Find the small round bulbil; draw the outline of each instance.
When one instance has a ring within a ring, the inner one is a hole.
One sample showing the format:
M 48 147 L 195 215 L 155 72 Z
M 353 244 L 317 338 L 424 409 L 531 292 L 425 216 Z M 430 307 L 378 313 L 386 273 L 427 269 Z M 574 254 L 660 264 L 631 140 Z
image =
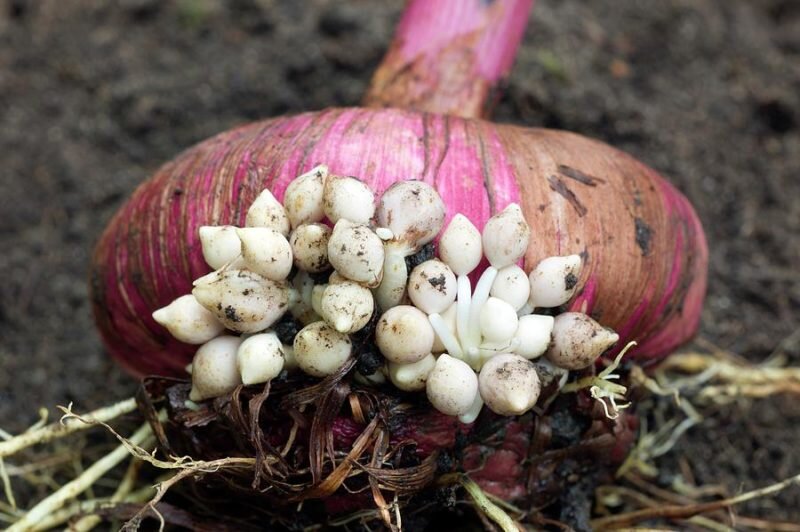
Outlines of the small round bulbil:
M 375 340 L 379 349 L 386 359 L 393 363 L 406 364 L 417 362 L 431 353 L 434 339 L 434 332 L 426 315 L 414 306 L 406 305 L 399 305 L 388 310 L 382 315 L 378 322 L 375 333 Z
M 286 279 L 291 271 L 292 263 L 292 249 L 285 236 L 274 229 L 262 227 L 249 227 L 237 229 L 237 234 L 241 242 L 241 252 L 247 269 L 273 281 L 281 281 Z
M 480 310 L 480 328 L 481 334 L 484 340 L 491 343 L 506 342 L 512 339 L 517 331 L 518 323 L 518 317 L 515 309 L 508 303 L 496 297 L 489 297 Z
M 441 354 L 438 359 L 435 366 L 428 376 L 426 387 L 426 393 L 429 400 L 435 408 L 446 415 L 459 416 L 465 414 L 471 410 L 478 394 L 478 377 L 469 365 L 464 362 L 446 354 Z
M 331 267 L 328 257 L 328 244 L 331 234 L 331 229 L 326 225 L 318 223 L 300 224 L 293 232 L 289 240 L 293 256 L 294 264 L 300 269 L 308 272 L 315 273 L 326 271 Z
M 192 292 L 198 302 L 211 312 L 230 330 L 246 333 L 259 332 L 269 327 L 282 316 L 288 308 L 289 292 L 286 283 L 278 283 L 246 270 L 223 270 L 212 276 L 206 276 L 201 280 L 197 281 Z
M 500 269 L 515 263 L 524 255 L 529 243 L 531 231 L 518 204 L 512 202 L 504 210 L 489 219 L 483 229 L 482 238 L 483 251 L 492 266 Z
M 215 338 L 204 344 L 198 349 L 192 362 L 192 387 L 189 397 L 193 402 L 221 396 L 234 390 L 241 382 L 240 374 L 237 367 L 237 351 L 243 340 L 238 337 L 225 335 Z
M 267 382 L 275 378 L 281 373 L 285 362 L 282 344 L 274 332 L 268 332 L 247 337 L 240 345 L 237 352 L 237 363 L 243 384 L 249 385 Z
M 442 234 L 438 246 L 439 256 L 453 271 L 457 275 L 466 275 L 477 267 L 483 256 L 481 234 L 468 218 L 461 214 L 456 214 L 452 219 Z
M 369 322 L 374 310 L 374 301 L 371 291 L 363 286 L 353 282 L 347 281 L 326 285 L 322 295 L 319 304 L 321 314 L 327 323 L 336 329 L 339 333 L 351 334 L 360 330 Z
M 233 226 L 201 226 L 199 229 L 199 235 L 204 259 L 211 268 L 217 270 L 239 257 L 241 250 L 241 244 L 237 232 L 237 228 Z
M 221 334 L 225 326 L 216 318 L 214 314 L 201 305 L 193 295 L 188 294 L 178 298 L 168 305 L 153 312 L 152 316 L 155 321 L 168 329 L 171 335 L 182 342 L 195 345 L 204 343 Z
M 413 253 L 422 246 L 433 240 L 442 228 L 446 212 L 445 206 L 437 191 L 425 182 L 413 180 L 395 182 L 383 194 L 380 200 L 377 211 L 377 220 L 378 226 L 388 228 L 393 234 L 393 242 Z
M 328 257 L 331 264 L 339 273 L 349 279 L 373 288 L 380 284 L 383 274 L 384 252 L 383 242 L 368 226 L 351 222 L 345 219 L 341 219 L 336 223 L 328 243 Z
M 323 196 L 323 210 L 330 221 L 334 224 L 341 219 L 346 219 L 355 223 L 368 224 L 374 215 L 375 211 L 375 200 L 373 191 L 363 182 L 353 177 L 329 175 L 326 181 Z
M 547 358 L 556 365 L 571 370 L 579 370 L 590 366 L 596 359 L 619 340 L 619 335 L 605 328 L 586 314 L 574 312 L 568 312 L 556 316 L 554 320 L 552 344 L 546 354 Z
M 289 183 L 284 194 L 284 207 L 292 227 L 295 228 L 302 224 L 322 221 L 325 216 L 323 208 L 323 198 L 325 183 L 328 176 L 328 169 L 326 165 L 321 165 L 296 178 Z
M 338 332 L 322 320 L 308 325 L 298 332 L 294 339 L 293 348 L 294 359 L 300 369 L 310 375 L 317 377 L 324 377 L 333 374 L 341 368 L 351 356 L 352 344 L 348 336 Z
M 548 257 L 539 262 L 529 275 L 530 287 L 529 305 L 533 308 L 543 307 L 548 308 L 556 307 L 567 303 L 576 291 L 581 269 L 582 262 L 579 255 Z
M 269 189 L 264 189 L 251 205 L 247 212 L 246 219 L 246 227 L 254 227 L 269 228 L 275 230 L 285 237 L 289 236 L 290 226 L 290 222 L 288 217 L 284 208 L 273 195 Z
M 482 367 L 479 377 L 479 388 L 481 396 L 486 406 L 499 415 L 512 416 L 523 414 L 535 405 L 541 391 L 541 387 L 538 375 L 533 364 L 521 356 L 513 354 L 500 354 L 489 359 Z
M 550 345 L 554 324 L 554 320 L 553 316 L 529 314 L 520 317 L 515 337 L 518 341 L 518 345 L 513 352 L 529 360 L 537 358 L 544 354 Z
M 530 293 L 530 283 L 527 275 L 522 268 L 514 263 L 499 270 L 491 288 L 490 295 L 503 300 L 510 304 L 515 310 L 519 310 L 527 303 Z
M 456 277 L 450 267 L 440 260 L 433 259 L 424 262 L 415 267 L 410 274 L 408 284 L 408 294 L 413 304 L 427 314 L 444 312 L 455 301 L 457 293 Z

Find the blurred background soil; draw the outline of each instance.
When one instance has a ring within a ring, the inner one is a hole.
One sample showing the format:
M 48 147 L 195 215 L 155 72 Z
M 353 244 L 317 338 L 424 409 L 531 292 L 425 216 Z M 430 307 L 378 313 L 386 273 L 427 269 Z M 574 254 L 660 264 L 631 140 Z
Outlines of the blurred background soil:
M 136 385 L 107 358 L 92 323 L 86 279 L 92 247 L 109 218 L 138 183 L 162 163 L 193 143 L 243 122 L 284 113 L 356 104 L 385 49 L 401 8 L 401 1 L 351 0 L 196 0 L 42 1 L 0 0 L 0 343 L 0 427 L 15 432 L 34 422 L 39 407 L 75 402 L 81 411 L 132 395 Z M 800 2 L 793 0 L 557 0 L 539 0 L 509 85 L 494 117 L 500 121 L 567 129 L 599 138 L 630 152 L 673 179 L 694 203 L 706 227 L 711 251 L 710 287 L 700 337 L 755 362 L 780 354 L 800 366 Z M 720 406 L 702 426 L 691 430 L 663 465 L 665 476 L 682 456 L 698 483 L 725 485 L 731 494 L 800 473 L 800 405 L 789 397 Z M 796 489 L 749 504 L 748 511 L 799 522 L 800 492 Z

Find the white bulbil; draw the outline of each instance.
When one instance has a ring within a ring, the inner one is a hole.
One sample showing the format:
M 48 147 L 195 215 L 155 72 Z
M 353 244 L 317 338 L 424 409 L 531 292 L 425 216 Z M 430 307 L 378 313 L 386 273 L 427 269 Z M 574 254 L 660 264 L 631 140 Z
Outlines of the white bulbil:
M 155 321 L 166 328 L 174 338 L 182 342 L 195 345 L 204 343 L 219 335 L 224 329 L 224 325 L 208 310 L 199 303 L 193 295 L 189 294 L 178 298 L 168 305 L 153 312 L 152 316 Z
M 300 269 L 309 272 L 316 273 L 324 271 L 330 268 L 328 257 L 328 244 L 332 230 L 326 225 L 318 223 L 300 224 L 293 232 L 289 240 L 293 256 L 294 264 Z
M 431 353 L 417 362 L 407 364 L 399 364 L 388 362 L 388 372 L 391 382 L 399 389 L 411 392 L 425 389 L 428 376 L 436 365 L 436 358 Z
M 314 284 L 312 279 L 306 271 L 299 270 L 292 280 L 292 287 L 297 296 L 291 304 L 290 309 L 293 316 L 305 325 L 323 319 L 313 310 L 312 303 L 312 296 Z
M 405 364 L 416 362 L 431 353 L 434 337 L 433 329 L 426 315 L 415 307 L 407 305 L 399 305 L 388 310 L 381 316 L 376 327 L 375 337 L 376 345 L 387 360 L 394 363 Z
M 512 202 L 504 210 L 489 219 L 483 229 L 482 237 L 483 251 L 492 266 L 499 269 L 517 262 L 524 255 L 529 243 L 531 230 L 523 215 L 522 211 L 518 204 Z
M 375 298 L 380 308 L 387 310 L 401 303 L 406 293 L 408 280 L 408 272 L 404 254 L 397 248 L 388 243 L 385 247 L 385 253 L 383 269 L 383 276 L 380 284 L 375 290 Z
M 241 252 L 241 244 L 236 232 L 237 228 L 233 226 L 201 226 L 199 229 L 199 235 L 204 259 L 209 266 L 216 270 L 224 266 L 238 257 Z
M 456 323 L 457 309 L 457 303 L 452 303 L 440 316 L 441 323 L 449 334 L 442 334 L 448 338 L 452 346 L 453 341 L 457 343 L 457 327 Z M 447 351 L 454 356 L 452 348 L 445 345 L 436 326 L 429 315 L 429 319 L 434 327 L 435 334 L 434 343 L 431 351 L 438 354 Z M 460 353 L 460 347 L 455 351 Z
M 481 234 L 468 218 L 460 214 L 456 214 L 443 232 L 438 245 L 438 252 L 441 260 L 448 264 L 456 275 L 466 275 L 476 268 L 482 259 L 482 251 Z
M 328 243 L 328 257 L 331 264 L 339 273 L 349 279 L 373 288 L 380 284 L 383 274 L 384 252 L 383 241 L 366 225 L 353 223 L 345 219 L 341 219 L 336 223 Z
M 491 296 L 499 298 L 508 303 L 516 310 L 521 309 L 528 301 L 530 294 L 530 283 L 527 275 L 522 268 L 514 263 L 499 270 L 490 291 Z
M 604 352 L 618 341 L 619 336 L 611 330 L 605 328 L 586 314 L 574 312 L 568 312 L 555 316 L 552 334 L 553 338 L 552 344 L 546 354 L 547 358 L 559 367 L 571 370 L 579 370 L 589 366 Z
M 433 259 L 424 262 L 415 267 L 411 272 L 408 283 L 408 293 L 412 303 L 426 313 L 440 313 L 446 310 L 455 301 L 457 293 L 457 284 L 455 275 L 448 265 L 439 260 Z
M 549 257 L 539 262 L 529 275 L 530 287 L 529 305 L 534 308 L 542 307 L 547 308 L 556 307 L 567 303 L 576 291 L 582 263 L 579 254 L 559 257 Z
M 408 273 L 405 261 L 406 257 L 416 252 L 423 246 L 433 240 L 441 229 L 446 213 L 444 204 L 435 189 L 422 181 L 398 181 L 386 190 L 380 200 L 376 215 L 379 227 L 388 229 L 393 238 L 385 243 L 385 260 L 383 270 L 383 280 L 374 293 L 379 306 L 385 310 L 400 304 L 406 292 Z
M 472 368 L 464 362 L 443 353 L 438 359 L 435 366 L 428 376 L 426 387 L 426 393 L 429 400 L 435 408 L 446 415 L 459 416 L 466 414 L 473 408 L 478 391 L 478 378 Z
M 326 181 L 323 196 L 323 210 L 330 221 L 335 224 L 339 219 L 346 219 L 355 223 L 368 224 L 374 215 L 375 209 L 375 199 L 372 190 L 363 182 L 353 177 L 329 175 Z
M 324 290 L 319 303 L 321 314 L 327 323 L 340 333 L 351 334 L 362 329 L 369 321 L 374 310 L 374 300 L 370 290 L 357 283 L 347 281 L 327 285 Z
M 228 329 L 245 333 L 251 333 L 261 331 L 267 328 L 280 318 L 288 308 L 289 294 L 288 286 L 265 278 L 253 272 L 242 270 L 227 270 L 219 272 L 213 277 L 206 276 L 202 282 L 197 282 L 192 292 L 198 302 L 215 315 Z
M 512 416 L 524 414 L 534 406 L 541 391 L 541 386 L 538 375 L 533 364 L 520 356 L 513 354 L 501 354 L 490 358 L 483 366 L 478 377 L 480 394 L 487 407 L 499 415 Z
M 237 364 L 243 384 L 248 385 L 267 382 L 275 378 L 281 373 L 285 362 L 282 344 L 274 332 L 251 335 L 243 341 L 238 348 L 237 355 Z
M 320 165 L 290 182 L 284 194 L 284 206 L 292 227 L 295 228 L 304 223 L 320 222 L 325 216 L 323 208 L 323 198 L 325 182 L 328 176 L 328 168 L 324 165 Z
M 352 345 L 348 336 L 338 332 L 322 320 L 308 325 L 298 332 L 293 343 L 294 358 L 299 368 L 307 374 L 317 377 L 325 377 L 338 371 L 351 355 Z
M 247 269 L 273 281 L 281 281 L 287 278 L 291 270 L 292 264 L 292 250 L 290 244 L 282 234 L 274 229 L 262 227 L 249 227 L 237 229 L 237 234 L 241 242 L 241 252 Z
M 385 191 L 380 200 L 377 211 L 377 218 L 378 226 L 389 228 L 394 236 L 392 242 L 404 248 L 412 253 L 435 238 L 443 224 L 446 212 L 443 201 L 435 189 L 423 181 L 409 180 L 396 182 Z
M 518 326 L 515 337 L 519 342 L 514 352 L 527 359 L 534 359 L 540 357 L 547 349 L 551 341 L 554 324 L 554 318 L 551 316 L 530 314 L 520 317 Z
M 321 303 L 324 292 L 328 285 L 329 284 L 318 284 L 314 285 L 311 293 L 311 305 L 314 312 L 318 315 L 322 317 L 323 315 L 322 307 Z
M 480 313 L 480 331 L 484 341 L 495 343 L 507 342 L 513 338 L 518 328 L 518 318 L 515 309 L 509 304 L 498 298 L 490 297 L 482 307 Z
M 237 352 L 242 340 L 234 336 L 219 336 L 202 345 L 196 353 L 192 362 L 192 387 L 189 397 L 191 401 L 200 401 L 224 395 L 234 390 L 242 382 L 237 367 Z
M 247 212 L 245 225 L 248 227 L 259 227 L 272 229 L 287 237 L 290 230 L 290 222 L 285 210 L 281 204 L 268 189 L 264 189 L 251 205 Z

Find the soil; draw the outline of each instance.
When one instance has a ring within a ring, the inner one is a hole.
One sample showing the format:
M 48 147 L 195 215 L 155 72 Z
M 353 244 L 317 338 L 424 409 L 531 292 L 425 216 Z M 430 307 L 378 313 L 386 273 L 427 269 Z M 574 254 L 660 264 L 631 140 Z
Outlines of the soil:
M 357 104 L 391 34 L 402 4 L 396 1 L 183 0 L 57 1 L 0 0 L 0 250 L 0 423 L 3 429 L 17 431 L 36 420 L 38 406 L 74 403 L 85 410 L 132 394 L 136 385 L 108 359 L 94 329 L 87 294 L 87 267 L 93 244 L 107 220 L 142 179 L 181 150 L 217 132 L 254 119 L 305 110 Z M 792 0 L 663 0 L 655 3 L 632 0 L 539 0 L 509 85 L 494 115 L 500 121 L 567 129 L 596 137 L 626 150 L 672 178 L 694 203 L 706 227 L 711 250 L 710 286 L 700 338 L 757 362 L 779 354 L 800 365 L 800 65 L 800 3 Z M 789 397 L 774 397 L 757 402 L 739 403 L 717 409 L 701 427 L 692 429 L 662 466 L 666 476 L 679 457 L 687 461 L 698 483 L 723 485 L 731 492 L 758 487 L 800 472 L 800 405 Z M 741 512 L 800 521 L 800 491 L 795 489 L 747 505 Z

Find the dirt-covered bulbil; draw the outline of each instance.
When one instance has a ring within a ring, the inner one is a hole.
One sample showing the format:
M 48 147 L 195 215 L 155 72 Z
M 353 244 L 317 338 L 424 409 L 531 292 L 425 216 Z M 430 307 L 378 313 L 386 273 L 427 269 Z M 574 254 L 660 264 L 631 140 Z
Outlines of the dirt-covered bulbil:
M 570 370 L 578 370 L 588 367 L 601 355 L 618 341 L 619 335 L 603 327 L 597 322 L 585 314 L 573 312 L 568 312 L 555 317 L 552 335 L 553 339 L 552 344 L 547 353 L 549 360 L 557 365 Z
M 335 225 L 331 236 L 328 242 L 328 257 L 331 264 L 342 276 L 372 288 L 377 287 L 381 282 L 383 275 L 384 250 L 382 241 L 368 225 L 350 222 L 346 219 L 340 219 Z
M 576 291 L 582 262 L 578 255 L 542 259 L 528 276 L 519 263 L 527 251 L 531 231 L 518 205 L 511 203 L 489 219 L 481 233 L 467 217 L 457 213 L 440 236 L 446 210 L 436 191 L 425 183 L 413 181 L 397 183 L 382 194 L 376 211 L 374 191 L 357 178 L 328 175 L 326 167 L 319 167 L 289 183 L 282 207 L 271 194 L 259 195 L 248 216 L 254 227 L 203 227 L 200 238 L 210 264 L 217 270 L 196 280 L 193 295 L 184 296 L 153 315 L 179 339 L 201 345 L 197 355 L 194 398 L 201 400 L 230 392 L 232 387 L 266 382 L 296 369 L 320 379 L 336 374 L 355 356 L 357 381 L 367 386 L 392 386 L 406 393 L 425 392 L 432 407 L 467 424 L 475 420 L 485 406 L 499 415 L 518 416 L 534 407 L 543 384 L 552 382 L 552 376 L 586 368 L 617 340 L 617 335 L 583 314 L 570 312 L 555 316 L 533 314 L 534 308 L 564 305 Z M 482 272 L 473 289 L 469 276 L 485 256 L 491 265 Z M 290 310 L 289 321 L 298 325 L 291 336 L 277 334 Z M 247 339 L 221 335 L 225 329 L 250 335 Z M 368 355 L 374 359 L 368 368 L 361 359 Z M 437 254 L 431 242 L 440 235 Z M 548 365 L 536 360 L 546 352 Z
M 303 328 L 294 339 L 293 348 L 294 358 L 298 366 L 306 373 L 315 377 L 323 377 L 335 373 L 347 360 L 350 356 L 352 351 L 352 343 L 347 335 L 340 333 L 324 322 L 320 321 L 311 324 Z
M 204 277 L 196 283 L 192 293 L 200 304 L 213 313 L 226 328 L 241 333 L 253 333 L 267 329 L 287 310 L 289 296 L 286 284 L 268 279 L 248 270 L 239 269 L 219 270 L 213 275 Z
M 332 232 L 329 226 L 319 223 L 300 224 L 292 232 L 289 240 L 295 266 L 302 270 L 313 273 L 328 271 L 331 267 L 328 257 L 328 243 Z

